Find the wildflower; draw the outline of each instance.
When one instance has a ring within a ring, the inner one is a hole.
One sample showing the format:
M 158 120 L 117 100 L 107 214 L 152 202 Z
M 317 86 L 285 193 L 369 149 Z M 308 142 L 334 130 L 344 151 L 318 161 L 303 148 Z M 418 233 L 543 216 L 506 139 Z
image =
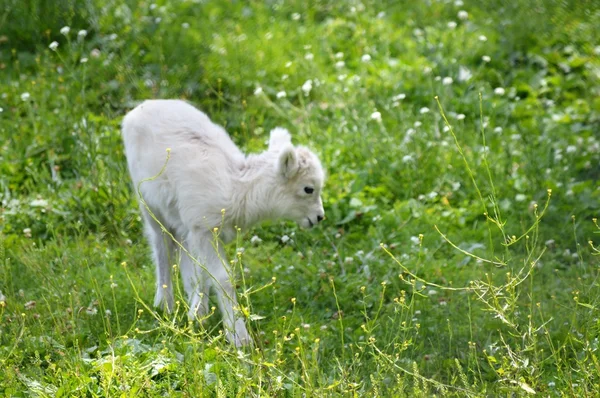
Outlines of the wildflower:
M 505 89 L 501 87 L 498 87 L 494 89 L 494 94 L 498 95 L 499 96 L 503 96 L 505 93 Z
M 96 315 L 98 311 L 96 307 L 89 307 L 87 308 L 86 309 L 86 313 L 91 316 Z
M 287 95 L 285 91 L 281 91 L 277 93 L 276 96 L 278 99 L 285 98 Z
M 422 114 L 425 114 L 429 112 L 431 110 L 427 107 L 422 107 L 419 112 Z
M 94 49 L 90 52 L 90 56 L 93 58 L 98 58 L 101 54 L 100 50 L 96 48 Z
M 110 35 L 109 36 L 109 40 L 113 41 L 117 39 L 118 37 L 119 36 L 115 33 L 114 33 Z
M 290 242 L 290 240 L 289 236 L 285 235 L 281 237 L 281 242 L 283 243 L 287 243 L 289 240 Z
M 353 257 L 346 257 L 344 260 L 345 263 L 348 264 L 353 263 L 354 259 Z
M 576 152 L 577 149 L 576 146 L 572 145 L 568 145 L 566 149 L 566 153 L 572 153 Z
M 29 310 L 35 307 L 36 306 L 36 302 L 34 301 L 28 301 L 28 302 L 24 304 L 25 308 L 25 309 Z
M 60 33 L 66 36 L 70 32 L 70 28 L 69 26 L 65 26 L 60 29 Z
M 110 317 L 112 314 L 111 310 L 110 309 L 106 309 L 105 311 L 105 315 L 106 317 Z
M 494 129 L 494 133 L 498 134 L 502 133 L 503 129 L 502 127 L 497 127 Z
M 85 30 L 80 30 L 78 33 L 78 37 L 82 39 L 87 36 L 87 33 L 89 33 Z
M 0 107 L 0 113 L 4 112 L 3 111 L 3 108 Z
M 464 4 L 462 0 L 456 0 L 454 3 L 455 6 L 458 7 L 462 7 Z
M 257 244 L 263 241 L 262 240 L 262 239 L 256 235 L 254 235 L 250 240 L 251 243 L 253 244 Z
M 305 55 L 305 60 L 312 61 L 314 59 L 314 55 L 312 53 L 308 53 L 306 54 Z
M 411 242 L 415 245 L 417 245 L 421 242 L 420 241 L 419 237 L 415 236 L 411 236 L 410 238 Z
M 83 57 L 85 58 L 81 58 L 80 62 L 83 63 L 87 63 L 88 59 L 89 58 Z
M 49 47 L 52 51 L 56 51 L 56 50 L 59 45 L 60 44 L 56 41 L 52 41 L 54 42 L 50 43 Z
M 377 111 L 373 112 L 370 117 L 372 118 L 370 119 L 380 122 L 382 120 L 381 113 Z
M 30 238 L 32 237 L 31 232 L 31 228 L 25 228 L 24 230 L 23 228 L 23 233 L 26 238 Z
M 362 62 L 368 63 L 367 62 L 371 61 L 371 56 L 368 54 L 364 54 L 361 58 Z
M 453 81 L 452 77 L 444 77 L 442 80 L 442 84 L 445 85 L 450 85 L 454 82 Z
M 518 202 L 522 202 L 526 200 L 526 195 L 522 194 L 518 194 L 515 196 L 515 200 Z
M 459 19 L 463 20 L 467 20 L 468 18 L 469 17 L 467 12 L 463 10 L 460 10 L 457 15 Z
M 310 93 L 312 89 L 312 80 L 308 79 L 302 86 L 302 91 L 304 92 L 305 96 L 308 96 Z
M 413 162 L 413 157 L 410 155 L 405 155 L 404 157 L 403 155 L 402 162 L 405 163 Z
M 471 71 L 467 68 L 463 66 L 459 66 L 458 80 L 461 82 L 465 82 L 471 79 L 472 75 Z
M 402 93 L 399 94 L 393 97 L 392 98 L 393 101 L 397 101 L 402 100 L 406 98 L 406 94 Z
M 262 87 L 258 86 L 257 86 L 254 91 L 254 95 L 257 96 L 261 95 L 263 92 L 263 91 Z
M 184 29 L 188 29 L 190 26 L 190 24 L 186 22 L 182 23 L 181 27 Z
M 487 41 L 487 37 L 484 35 L 480 35 L 478 38 L 479 40 L 483 42 Z
M 422 124 L 423 123 L 419 121 L 415 121 L 413 125 L 414 125 L 415 128 L 417 128 L 421 126 Z
M 466 116 L 463 114 L 458 114 L 457 116 L 456 114 L 456 119 L 459 120 L 464 120 Z
M 298 13 L 293 13 L 292 16 L 292 20 L 296 21 L 300 19 L 301 17 L 302 16 Z
M 491 61 L 491 57 L 486 55 L 483 55 L 482 57 L 482 61 L 488 63 Z
M 339 52 L 335 54 L 335 58 L 338 59 L 342 59 L 344 57 L 344 53 L 343 52 Z
M 427 292 L 429 296 L 434 295 L 435 295 L 439 292 L 435 291 L 437 290 L 431 289 Z
M 335 67 L 339 69 L 344 67 L 345 66 L 345 62 L 343 61 L 338 61 L 337 63 L 336 61 Z
M 161 22 L 162 18 L 160 17 L 156 17 L 155 19 L 155 23 L 157 24 Z
M 451 21 L 447 23 L 447 27 L 450 29 L 455 29 L 457 26 L 457 22 L 453 21 Z

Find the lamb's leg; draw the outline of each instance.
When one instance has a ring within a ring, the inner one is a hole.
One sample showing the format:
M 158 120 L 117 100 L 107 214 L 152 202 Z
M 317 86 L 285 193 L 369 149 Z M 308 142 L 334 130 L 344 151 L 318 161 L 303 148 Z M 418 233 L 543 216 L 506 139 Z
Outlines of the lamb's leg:
M 209 233 L 202 233 L 198 234 L 191 234 L 188 240 L 192 253 L 197 253 L 197 259 L 206 267 L 206 271 L 211 275 L 202 275 L 200 269 L 195 270 L 197 275 L 206 276 L 205 280 L 209 280 L 211 284 L 215 289 L 219 307 L 223 317 L 223 323 L 226 336 L 231 343 L 237 346 L 241 346 L 251 343 L 251 338 L 247 330 L 243 317 L 235 313 L 238 306 L 236 294 L 228 270 L 228 265 L 225 253 L 221 244 L 215 249 L 212 235 Z M 196 263 L 196 268 L 200 268 Z
M 189 307 L 188 316 L 191 320 L 196 317 L 200 319 L 209 313 L 209 299 L 210 279 L 204 270 L 186 253 L 182 251 L 180 265 L 181 273 L 185 291 L 188 297 Z
M 156 291 L 154 303 L 154 307 L 163 307 L 168 312 L 172 311 L 174 303 L 170 259 L 174 257 L 174 244 L 169 236 L 163 234 L 159 225 L 143 210 L 145 221 L 145 231 L 150 244 L 152 248 L 154 260 L 156 268 Z

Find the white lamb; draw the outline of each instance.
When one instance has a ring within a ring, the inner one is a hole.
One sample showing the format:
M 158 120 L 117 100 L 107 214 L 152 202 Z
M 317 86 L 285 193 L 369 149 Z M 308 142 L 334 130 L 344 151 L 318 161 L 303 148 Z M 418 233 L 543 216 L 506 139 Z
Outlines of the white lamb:
M 325 176 L 320 161 L 314 153 L 302 146 L 294 147 L 287 129 L 277 128 L 271 131 L 268 150 L 260 154 L 246 156 L 236 146 L 223 128 L 215 124 L 203 113 L 184 101 L 176 100 L 150 100 L 139 105 L 125 116 L 122 127 L 128 165 L 136 191 L 139 184 L 142 197 L 155 217 L 189 252 L 197 261 L 182 253 L 180 260 L 180 269 L 190 308 L 188 317 L 202 317 L 208 313 L 208 295 L 210 287 L 214 287 L 228 340 L 237 346 L 251 342 L 244 320 L 236 311 L 238 305 L 222 243 L 215 242 L 213 231 L 218 227 L 219 239 L 226 243 L 236 236 L 236 227 L 245 229 L 262 220 L 284 218 L 294 220 L 303 227 L 311 227 L 323 220 L 324 211 L 320 195 Z M 172 310 L 174 301 L 170 268 L 177 251 L 176 243 L 164 233 L 142 204 L 142 210 L 147 237 L 152 247 L 156 266 L 157 286 L 154 305 Z M 170 157 L 161 175 L 167 156 L 167 148 L 170 148 Z M 153 180 L 142 181 L 157 175 Z

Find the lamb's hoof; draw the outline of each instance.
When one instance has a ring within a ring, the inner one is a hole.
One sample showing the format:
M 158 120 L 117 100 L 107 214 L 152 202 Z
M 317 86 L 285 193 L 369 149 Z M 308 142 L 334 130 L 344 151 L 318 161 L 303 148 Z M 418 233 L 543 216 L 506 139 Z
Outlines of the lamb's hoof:
M 166 289 L 159 288 L 156 293 L 154 303 L 154 307 L 161 309 L 168 313 L 172 312 L 174 305 L 174 299 L 171 293 L 167 292 Z
M 253 340 L 247 330 L 244 322 L 242 319 L 238 319 L 235 324 L 235 331 L 226 330 L 226 336 L 229 342 L 237 347 L 247 346 L 251 346 L 253 344 Z
M 209 315 L 208 300 L 203 297 L 199 295 L 195 295 L 190 304 L 190 307 L 188 313 L 188 319 L 195 319 L 201 321 L 205 319 Z

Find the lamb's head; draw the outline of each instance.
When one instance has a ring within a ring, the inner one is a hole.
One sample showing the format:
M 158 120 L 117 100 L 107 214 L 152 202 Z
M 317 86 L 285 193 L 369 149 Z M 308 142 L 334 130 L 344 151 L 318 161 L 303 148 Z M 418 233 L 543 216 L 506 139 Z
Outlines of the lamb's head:
M 269 146 L 269 150 L 277 159 L 275 166 L 277 177 L 277 202 L 278 212 L 287 218 L 297 222 L 301 227 L 310 228 L 324 219 L 324 211 L 321 197 L 321 193 L 324 181 L 324 172 L 321 164 L 317 156 L 307 148 L 300 146 L 295 148 L 291 142 L 291 137 L 287 129 L 277 128 L 271 131 Z

